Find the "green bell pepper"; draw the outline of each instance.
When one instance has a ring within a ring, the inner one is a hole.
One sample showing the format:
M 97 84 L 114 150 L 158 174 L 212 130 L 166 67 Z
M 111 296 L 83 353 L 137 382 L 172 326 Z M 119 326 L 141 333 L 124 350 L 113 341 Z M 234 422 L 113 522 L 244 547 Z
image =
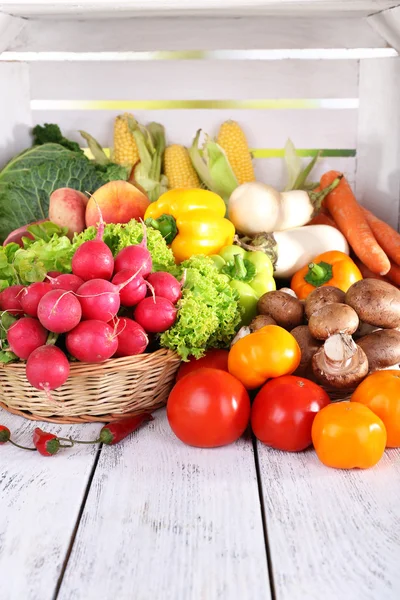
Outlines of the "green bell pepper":
M 242 321 L 242 325 L 248 325 L 257 314 L 257 302 L 262 295 L 268 292 L 276 289 L 275 281 L 273 277 L 273 266 L 271 261 L 265 253 L 261 251 L 247 251 L 236 245 L 230 245 L 224 247 L 219 254 L 210 256 L 219 271 L 230 278 L 230 286 L 237 291 L 243 312 Z

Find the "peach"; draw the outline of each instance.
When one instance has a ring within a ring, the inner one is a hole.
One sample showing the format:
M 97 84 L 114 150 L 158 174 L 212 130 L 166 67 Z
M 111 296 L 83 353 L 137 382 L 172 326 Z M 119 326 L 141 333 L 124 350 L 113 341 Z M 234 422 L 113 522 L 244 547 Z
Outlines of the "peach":
M 133 219 L 139 220 L 144 218 L 145 212 L 150 203 L 146 195 L 134 186 L 126 181 L 119 180 L 109 182 L 98 189 L 89 200 L 86 209 L 86 227 L 98 224 L 99 218 L 99 208 L 101 212 L 105 223 L 126 223 Z
M 86 225 L 85 220 L 85 212 L 88 199 L 82 192 L 69 188 L 60 188 L 51 193 L 49 204 L 49 220 L 61 227 L 68 227 L 67 236 L 72 238 L 75 233 L 79 233 L 84 230 Z

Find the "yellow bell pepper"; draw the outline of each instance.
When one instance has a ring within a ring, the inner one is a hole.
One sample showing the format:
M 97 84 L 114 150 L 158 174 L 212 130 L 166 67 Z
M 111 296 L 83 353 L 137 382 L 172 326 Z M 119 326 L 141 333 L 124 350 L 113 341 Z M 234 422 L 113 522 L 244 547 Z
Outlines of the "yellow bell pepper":
M 157 201 L 150 204 L 145 213 L 145 224 L 160 231 L 172 250 L 178 264 L 196 254 L 212 255 L 217 254 L 225 246 L 233 243 L 235 228 L 229 220 L 224 218 L 226 210 L 225 204 L 221 197 L 210 191 L 199 189 L 173 189 L 161 195 Z

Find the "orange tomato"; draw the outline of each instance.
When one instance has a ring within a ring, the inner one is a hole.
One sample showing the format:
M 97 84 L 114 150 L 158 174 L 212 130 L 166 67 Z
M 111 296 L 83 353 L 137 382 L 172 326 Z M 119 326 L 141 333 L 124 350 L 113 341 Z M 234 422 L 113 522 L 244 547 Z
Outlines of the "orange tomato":
M 330 467 L 342 469 L 360 468 L 365 469 L 376 465 L 383 455 L 385 449 L 387 436 L 385 426 L 381 419 L 366 406 L 356 402 L 340 402 L 329 405 L 318 412 L 313 422 L 312 431 L 312 440 L 318 457 L 323 464 Z
M 384 371 L 378 371 L 368 376 L 357 388 L 351 397 L 351 401 L 361 403 L 366 406 L 380 418 L 385 425 L 387 432 L 387 447 L 400 447 L 400 371 L 396 370 L 386 370 Z
M 255 332 L 244 337 L 234 344 L 229 352 L 228 363 L 228 370 L 233 375 L 248 389 L 254 389 L 265 383 L 267 379 L 289 374 L 295 371 L 300 362 L 301 352 L 296 339 L 287 331 L 281 327 L 274 325 L 268 325 Z

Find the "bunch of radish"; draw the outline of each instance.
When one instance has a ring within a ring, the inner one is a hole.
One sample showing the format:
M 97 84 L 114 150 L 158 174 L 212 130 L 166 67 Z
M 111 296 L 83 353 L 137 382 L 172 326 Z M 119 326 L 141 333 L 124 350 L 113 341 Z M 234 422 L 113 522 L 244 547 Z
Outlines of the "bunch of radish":
M 26 369 L 27 378 L 32 386 L 47 393 L 63 385 L 69 376 L 70 366 L 66 352 L 76 359 L 83 362 L 98 363 L 114 357 L 132 356 L 145 352 L 149 342 L 148 334 L 162 333 L 174 324 L 177 314 L 176 304 L 181 297 L 181 285 L 171 274 L 162 272 L 152 273 L 152 260 L 146 244 L 146 229 L 142 242 L 125 248 L 114 258 L 109 248 L 103 241 L 104 224 L 101 219 L 98 229 L 96 239 L 83 243 L 77 250 L 72 260 L 72 274 L 50 273 L 44 282 L 33 283 L 28 286 L 11 286 L 0 293 L 0 309 L 20 318 L 8 328 L 7 337 L 11 351 L 22 360 L 27 360 Z M 121 308 L 131 312 L 132 318 L 118 315 Z M 60 344 L 65 352 L 54 343 Z

